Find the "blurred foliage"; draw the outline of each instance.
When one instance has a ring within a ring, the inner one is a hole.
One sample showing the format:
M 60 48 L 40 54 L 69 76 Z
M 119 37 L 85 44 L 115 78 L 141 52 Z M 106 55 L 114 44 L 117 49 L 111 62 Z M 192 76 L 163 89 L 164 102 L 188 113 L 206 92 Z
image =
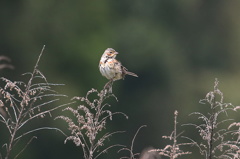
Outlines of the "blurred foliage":
M 126 0 L 116 1 L 106 0 L 98 1 L 76 0 L 67 1 L 47 0 L 0 0 L 0 55 L 5 55 L 12 59 L 15 70 L 3 70 L 1 75 L 17 81 L 22 73 L 31 71 L 43 45 L 47 45 L 40 66 L 40 68 L 50 82 L 67 84 L 58 91 L 71 97 L 83 95 L 92 88 L 101 89 L 107 81 L 99 72 L 98 67 L 99 60 L 104 50 L 110 46 L 119 52 L 118 58 L 129 70 L 138 74 L 139 78 L 128 77 L 123 81 L 118 81 L 114 83 L 113 91 L 120 101 L 112 103 L 114 111 L 121 111 L 129 115 L 129 120 L 121 119 L 115 119 L 115 123 L 111 126 L 113 130 L 127 130 L 126 134 L 111 140 L 123 144 L 130 143 L 132 135 L 141 124 L 149 126 L 136 139 L 136 151 L 142 151 L 146 146 L 163 147 L 164 143 L 161 138 L 162 134 L 167 134 L 172 130 L 173 122 L 165 123 L 172 120 L 172 114 L 174 110 L 179 110 L 179 122 L 183 123 L 189 120 L 186 115 L 194 111 L 199 111 L 205 109 L 197 103 L 213 85 L 215 77 L 219 78 L 221 90 L 225 93 L 225 102 L 231 102 L 236 105 L 240 103 L 239 93 L 240 75 L 239 67 L 240 51 L 240 19 L 239 1 L 209 0 L 180 0 L 176 1 L 166 0 Z M 78 158 L 78 151 L 73 144 L 63 144 L 64 137 L 60 135 L 56 139 L 56 133 L 52 132 L 48 134 L 41 134 L 28 151 L 23 154 L 27 158 Z M 50 124 L 63 124 L 56 121 L 49 121 Z

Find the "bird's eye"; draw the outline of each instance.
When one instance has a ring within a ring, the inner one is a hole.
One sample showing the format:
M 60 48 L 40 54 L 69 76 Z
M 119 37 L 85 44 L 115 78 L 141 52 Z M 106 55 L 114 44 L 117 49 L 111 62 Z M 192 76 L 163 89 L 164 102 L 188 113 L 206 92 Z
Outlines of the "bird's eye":
M 112 53 L 111 51 L 110 53 Z

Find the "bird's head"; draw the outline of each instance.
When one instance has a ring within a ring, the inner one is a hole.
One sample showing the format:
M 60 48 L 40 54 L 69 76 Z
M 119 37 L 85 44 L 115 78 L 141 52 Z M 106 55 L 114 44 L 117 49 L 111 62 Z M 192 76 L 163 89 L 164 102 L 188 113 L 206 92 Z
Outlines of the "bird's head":
M 105 58 L 116 58 L 116 55 L 119 53 L 117 52 L 113 49 L 111 48 L 107 48 L 109 49 L 106 49 L 103 55 Z

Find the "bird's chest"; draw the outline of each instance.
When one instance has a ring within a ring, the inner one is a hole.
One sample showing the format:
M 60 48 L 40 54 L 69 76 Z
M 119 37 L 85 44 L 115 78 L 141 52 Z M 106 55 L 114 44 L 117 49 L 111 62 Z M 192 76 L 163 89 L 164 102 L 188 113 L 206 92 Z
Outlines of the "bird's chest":
M 118 67 L 119 63 L 116 61 L 113 60 L 115 59 L 109 59 L 105 61 L 100 61 L 100 67 L 99 67 L 101 74 L 107 78 L 108 79 L 116 79 L 114 78 L 120 79 L 121 77 L 121 71 L 119 69 L 119 65 Z
M 114 69 L 114 68 L 116 64 L 117 63 L 113 60 L 115 59 L 107 59 L 109 60 L 102 61 L 100 62 L 100 66 L 105 69 Z

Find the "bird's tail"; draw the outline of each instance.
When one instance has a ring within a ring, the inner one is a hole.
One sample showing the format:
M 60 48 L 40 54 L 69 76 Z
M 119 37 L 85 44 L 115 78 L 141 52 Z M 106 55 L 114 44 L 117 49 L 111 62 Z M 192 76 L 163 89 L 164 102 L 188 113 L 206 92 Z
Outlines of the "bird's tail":
M 138 75 L 132 72 L 126 71 L 125 74 L 130 75 L 136 77 L 138 77 Z
M 123 74 L 122 75 L 124 76 L 122 76 L 124 80 L 125 75 L 130 75 L 136 77 L 138 77 L 137 74 L 133 73 L 134 72 L 130 72 L 123 66 L 122 65 L 122 70 Z

